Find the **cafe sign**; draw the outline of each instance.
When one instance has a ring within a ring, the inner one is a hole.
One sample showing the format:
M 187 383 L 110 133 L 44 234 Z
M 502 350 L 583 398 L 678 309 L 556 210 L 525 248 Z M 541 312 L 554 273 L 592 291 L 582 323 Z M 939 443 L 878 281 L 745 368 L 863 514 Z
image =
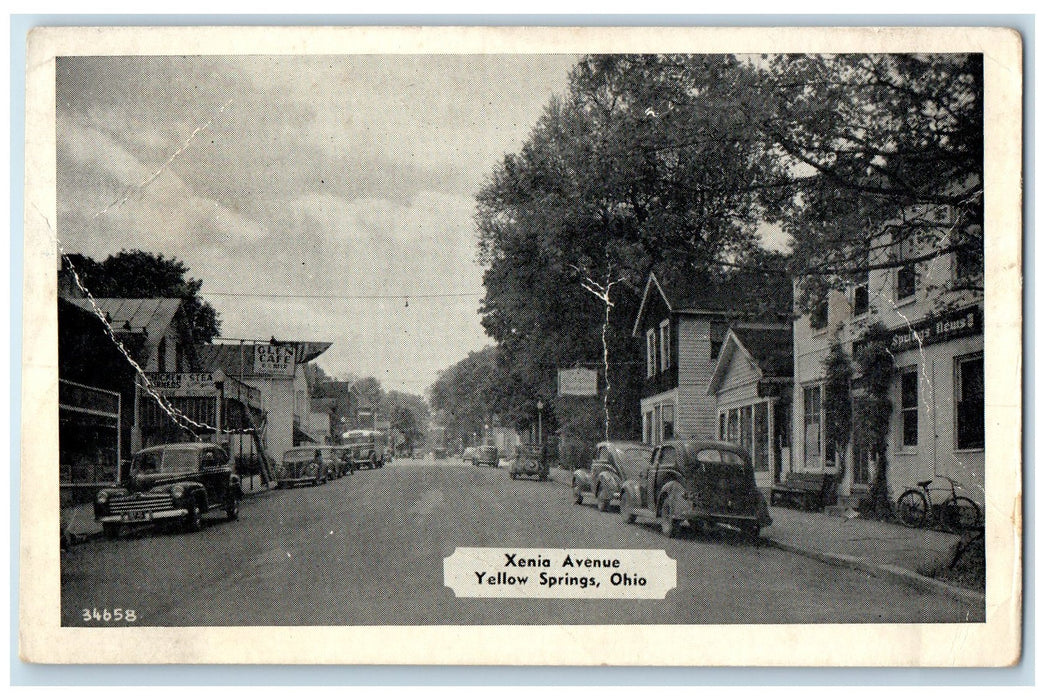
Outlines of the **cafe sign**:
M 982 308 L 975 306 L 931 317 L 905 327 L 890 330 L 889 349 L 893 352 L 901 352 L 921 346 L 929 345 L 960 337 L 979 334 L 983 332 Z
M 294 376 L 295 368 L 295 345 L 254 345 L 254 375 L 290 377 Z

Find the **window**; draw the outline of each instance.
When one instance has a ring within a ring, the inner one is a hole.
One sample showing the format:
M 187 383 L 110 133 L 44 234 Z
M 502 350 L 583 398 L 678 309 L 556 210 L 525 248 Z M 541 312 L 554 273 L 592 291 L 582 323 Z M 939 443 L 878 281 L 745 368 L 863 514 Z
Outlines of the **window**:
M 865 313 L 869 310 L 869 300 L 868 283 L 864 282 L 853 287 L 853 312 L 854 316 L 859 316 Z
M 656 361 L 657 357 L 656 336 L 653 329 L 649 329 L 646 336 L 647 342 L 647 360 L 646 362 L 647 378 L 653 377 L 656 372 Z
M 803 400 L 804 428 L 804 465 L 807 470 L 816 470 L 821 468 L 822 443 L 821 434 L 821 386 L 812 386 L 804 388 Z
M 719 430 L 718 437 L 721 441 L 726 439 L 726 413 L 719 413 Z
M 663 429 L 663 440 L 670 440 L 674 439 L 674 404 L 664 404 L 662 413 Z
M 733 409 L 729 411 L 726 439 L 727 441 L 736 444 L 739 439 L 739 409 Z
M 896 301 L 907 299 L 915 295 L 916 287 L 916 263 L 908 263 L 897 268 L 895 280 L 895 297 Z M 916 253 L 916 238 L 913 234 L 893 245 L 893 254 L 896 261 L 900 262 L 913 258 Z
M 709 328 L 710 350 L 710 358 L 713 362 L 718 356 L 724 341 L 726 335 L 728 331 L 728 326 L 726 322 L 720 321 L 712 321 Z
M 670 322 L 666 320 L 660 323 L 660 366 L 661 370 L 669 369 L 671 362 Z
M 956 359 L 956 380 L 955 384 L 956 398 L 956 449 L 984 449 L 984 372 L 982 355 L 978 355 Z
M 653 431 L 655 440 L 658 445 L 663 439 L 662 434 L 662 409 L 660 405 L 654 406 L 653 421 Z
M 166 372 L 166 337 L 160 339 L 160 341 L 157 347 L 157 372 L 162 373 Z
M 906 447 L 918 445 L 918 384 L 917 367 L 901 370 L 901 444 Z
M 817 301 L 815 305 L 810 309 L 809 318 L 810 327 L 815 331 L 826 328 L 828 320 L 828 300 L 826 296 L 822 299 Z

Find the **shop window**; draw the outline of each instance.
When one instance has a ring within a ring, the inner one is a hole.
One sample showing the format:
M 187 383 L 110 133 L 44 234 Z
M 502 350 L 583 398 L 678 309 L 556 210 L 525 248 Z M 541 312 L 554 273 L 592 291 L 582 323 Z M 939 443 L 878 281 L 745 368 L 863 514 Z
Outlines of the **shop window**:
M 659 328 L 660 336 L 660 366 L 661 370 L 667 370 L 671 365 L 671 352 L 670 329 L 669 320 L 662 321 Z
M 745 406 L 740 409 L 740 444 L 750 453 L 752 450 L 752 406 Z
M 906 447 L 918 445 L 918 384 L 917 367 L 902 370 L 901 377 L 901 444 Z
M 956 358 L 956 380 L 955 384 L 956 398 L 956 449 L 984 449 L 984 372 L 982 354 L 973 357 Z
M 804 465 L 807 470 L 817 470 L 821 468 L 822 444 L 821 419 L 821 386 L 816 386 L 804 387 L 803 398 L 804 436 Z
M 663 440 L 670 440 L 674 439 L 674 404 L 664 404 L 662 413 L 663 431 Z
M 726 439 L 726 413 L 719 413 L 719 426 L 718 437 L 721 441 Z
M 657 347 L 656 335 L 653 329 L 647 330 L 647 359 L 646 364 L 647 378 L 653 377 L 656 371 Z
M 768 405 L 765 401 L 753 405 L 753 441 L 751 453 L 754 470 L 758 472 L 768 472 L 770 468 L 769 459 L 769 444 Z

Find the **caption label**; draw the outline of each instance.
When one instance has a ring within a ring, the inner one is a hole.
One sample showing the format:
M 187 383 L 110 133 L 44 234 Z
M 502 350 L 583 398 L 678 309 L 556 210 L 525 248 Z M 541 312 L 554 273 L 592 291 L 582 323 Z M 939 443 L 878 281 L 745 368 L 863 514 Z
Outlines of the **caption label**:
M 503 598 L 594 598 L 617 599 L 662 599 L 677 584 L 677 564 L 664 550 L 504 548 L 476 548 L 458 547 L 453 554 L 444 559 L 444 585 L 452 589 L 458 598 L 484 597 Z

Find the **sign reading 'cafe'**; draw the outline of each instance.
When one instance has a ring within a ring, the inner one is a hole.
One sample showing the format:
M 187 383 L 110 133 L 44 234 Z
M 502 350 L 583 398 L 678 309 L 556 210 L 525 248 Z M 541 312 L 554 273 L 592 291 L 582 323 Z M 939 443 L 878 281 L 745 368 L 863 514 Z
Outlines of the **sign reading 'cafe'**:
M 983 333 L 982 310 L 978 305 L 926 319 L 906 327 L 895 329 L 890 332 L 889 348 L 893 352 L 900 352 L 924 345 L 928 345 L 959 337 Z

